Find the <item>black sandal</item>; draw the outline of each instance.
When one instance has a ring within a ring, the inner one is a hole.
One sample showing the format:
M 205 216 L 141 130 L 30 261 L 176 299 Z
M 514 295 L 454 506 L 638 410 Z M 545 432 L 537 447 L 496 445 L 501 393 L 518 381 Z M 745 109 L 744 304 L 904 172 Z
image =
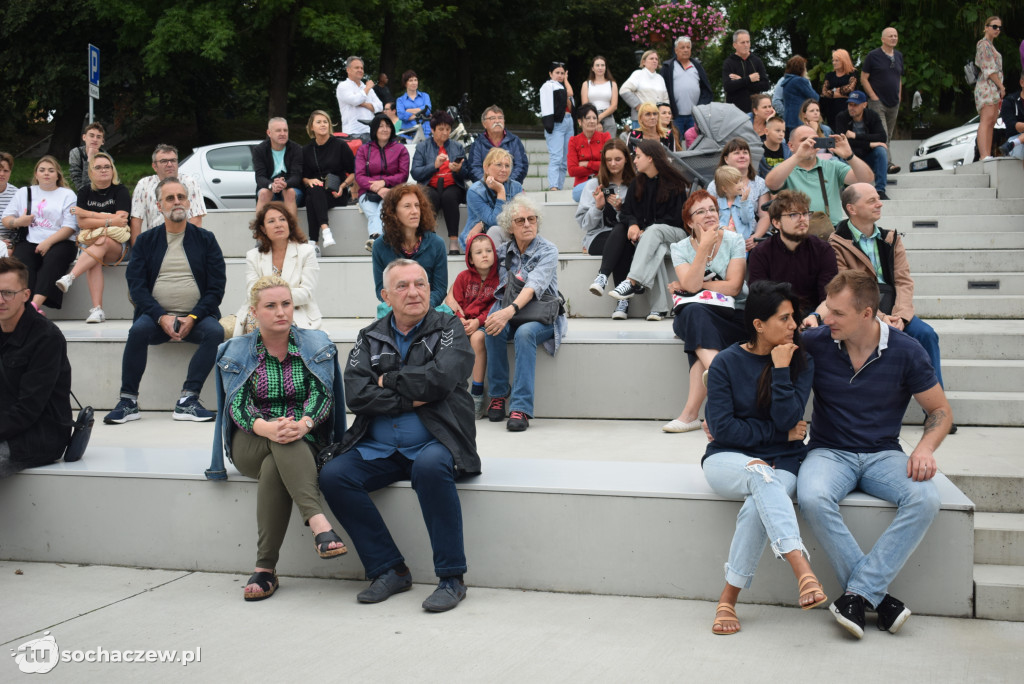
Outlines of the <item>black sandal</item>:
M 314 541 L 316 550 L 321 559 L 327 559 L 346 554 L 348 550 L 343 541 L 333 530 L 329 530 L 316 535 Z M 333 548 L 329 548 L 329 545 L 335 542 L 341 543 L 342 547 Z
M 261 591 L 257 592 L 244 592 L 244 601 L 259 601 L 271 597 L 279 587 L 279 582 L 275 572 L 258 571 L 252 574 L 247 581 L 245 586 L 252 584 L 260 585 Z

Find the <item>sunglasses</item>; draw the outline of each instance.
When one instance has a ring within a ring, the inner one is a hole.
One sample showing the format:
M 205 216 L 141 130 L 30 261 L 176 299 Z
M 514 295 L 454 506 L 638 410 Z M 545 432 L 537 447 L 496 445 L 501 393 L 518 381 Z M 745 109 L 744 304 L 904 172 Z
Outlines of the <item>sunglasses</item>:
M 988 27 L 994 29 L 992 30 L 1001 31 L 1002 27 L 1002 25 L 989 24 Z

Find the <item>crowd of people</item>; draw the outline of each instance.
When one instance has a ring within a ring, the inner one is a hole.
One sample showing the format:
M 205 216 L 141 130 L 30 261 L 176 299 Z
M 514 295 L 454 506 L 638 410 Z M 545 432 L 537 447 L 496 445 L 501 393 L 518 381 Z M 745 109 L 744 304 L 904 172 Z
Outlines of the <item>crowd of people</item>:
M 0 345 L 3 395 L 13 410 L 0 414 L 0 476 L 59 459 L 69 436 L 71 370 L 64 337 L 44 316 L 84 274 L 92 298 L 87 323 L 103 323 L 103 267 L 130 256 L 125 274 L 135 313 L 124 349 L 119 400 L 103 422 L 113 426 L 140 419 L 139 388 L 150 345 L 184 341 L 196 345 L 172 418 L 216 424 L 209 479 L 226 480 L 225 458 L 257 482 L 258 561 L 243 591 L 246 601 L 269 599 L 280 586 L 276 568 L 292 505 L 297 504 L 322 559 L 349 551 L 322 511 L 320 493 L 356 547 L 370 583 L 357 600 L 374 604 L 411 587 L 411 573 L 368 493 L 400 479 L 412 480 L 430 536 L 438 587 L 422 606 L 433 613 L 453 609 L 466 597 L 466 561 L 456 480 L 481 472 L 474 421 L 483 417 L 521 433 L 533 418 L 538 348 L 554 356 L 567 330 L 557 246 L 540 234 L 544 212 L 522 187 L 530 164 L 522 141 L 506 129 L 501 107 L 489 106 L 480 118 L 485 130 L 469 150 L 452 138 L 453 117 L 432 107 L 413 70 L 401 75 L 403 94 L 393 101 L 385 83 L 363 82 L 364 61 L 351 56 L 337 94 L 346 141 L 335 136 L 331 114 L 316 109 L 307 120 L 308 145 L 290 141 L 287 120 L 274 118 L 252 156 L 256 179 L 255 247 L 246 253 L 246 299 L 232 316 L 220 317 L 227 272 L 216 237 L 201 226 L 205 210 L 196 180 L 178 172 L 177 149 L 159 144 L 152 155 L 153 172 L 130 193 L 121 183 L 100 124 L 89 125 L 69 160 L 76 196 L 53 156 L 37 161 L 31 186 L 16 190 L 8 182 L 14 159 L 0 153 Z M 740 631 L 736 605 L 766 546 L 792 566 L 804 610 L 829 601 L 810 566 L 792 505 L 796 495 L 845 592 L 830 607 L 842 627 L 862 637 L 866 610 L 875 610 L 880 628 L 896 633 L 911 611 L 886 591 L 937 512 L 934 451 L 955 426 L 942 386 L 938 336 L 914 314 L 912 279 L 900 236 L 880 226 L 887 174 L 898 172 L 888 155 L 903 87 L 897 30 L 887 27 L 857 76 L 848 52 L 838 49 L 820 92 L 810 84 L 804 57 L 791 57 L 773 99 L 763 62 L 750 51 L 750 33 L 737 30 L 722 75 L 725 100 L 746 113 L 765 153 L 759 170 L 743 137 L 725 141 L 709 188 L 694 188 L 671 159 L 695 128 L 694 108 L 712 101 L 710 80 L 686 36 L 674 42 L 674 58 L 665 63 L 650 49 L 620 88 L 603 56 L 594 58 L 577 107 L 564 63 L 553 62 L 540 92 L 540 110 L 549 152 L 547 189 L 558 190 L 571 177 L 584 252 L 601 258 L 590 292 L 617 300 L 612 319 L 626 319 L 635 296 L 648 292 L 651 322 L 670 317 L 688 362 L 688 394 L 679 416 L 661 428 L 670 434 L 705 429 L 709 442 L 701 465 L 712 489 L 742 502 L 712 632 L 725 636 Z M 335 245 L 327 213 L 355 199 L 365 217 L 378 319 L 361 330 L 345 364 L 324 331 L 317 296 L 320 249 Z M 899 505 L 896 519 L 866 555 L 844 525 L 837 503 L 856 487 Z M 976 96 L 983 127 L 1005 96 L 999 61 L 990 54 L 1001 20 L 992 16 L 977 47 L 982 76 Z M 924 435 L 909 457 L 899 446 L 900 427 L 911 396 L 925 410 Z M 1024 155 L 1024 106 L 1017 95 L 1015 131 L 1005 152 Z M 216 366 L 217 412 L 204 408 L 198 394 Z M 631 107 L 632 132 L 620 139 L 614 117 L 620 99 Z M 448 257 L 464 253 L 465 268 L 448 287 Z M 420 139 L 411 158 L 402 135 L 418 127 Z M 813 387 L 813 432 L 802 417 Z M 308 236 L 298 225 L 297 206 L 306 205 Z M 437 218 L 445 220 L 448 241 L 436 233 Z

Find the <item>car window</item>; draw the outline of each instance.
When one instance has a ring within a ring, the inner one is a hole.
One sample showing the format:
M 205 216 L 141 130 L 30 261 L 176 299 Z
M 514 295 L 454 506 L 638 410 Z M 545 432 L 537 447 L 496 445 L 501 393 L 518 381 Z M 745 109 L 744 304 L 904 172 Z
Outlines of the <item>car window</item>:
M 207 163 L 212 169 L 226 171 L 252 171 L 251 145 L 238 145 L 209 150 L 206 155 Z

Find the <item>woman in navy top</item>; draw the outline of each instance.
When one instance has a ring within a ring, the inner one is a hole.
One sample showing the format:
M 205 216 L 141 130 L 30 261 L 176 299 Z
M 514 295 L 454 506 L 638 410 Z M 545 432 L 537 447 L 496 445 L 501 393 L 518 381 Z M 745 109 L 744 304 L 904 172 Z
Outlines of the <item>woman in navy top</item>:
M 769 541 L 776 557 L 788 560 L 799 583 L 799 605 L 806 610 L 828 601 L 811 568 L 800 535 L 792 500 L 796 489 L 797 471 L 805 455 L 807 423 L 802 420 L 812 384 L 814 362 L 799 347 L 797 310 L 798 300 L 787 283 L 759 281 L 751 285 L 743 314 L 748 341 L 734 344 L 716 356 L 707 374 L 708 400 L 705 415 L 711 439 L 701 463 L 708 483 L 719 496 L 743 500 L 725 569 L 726 584 L 720 598 L 712 631 L 724 636 L 741 630 L 734 608 L 741 589 L 749 587 L 761 555 Z

